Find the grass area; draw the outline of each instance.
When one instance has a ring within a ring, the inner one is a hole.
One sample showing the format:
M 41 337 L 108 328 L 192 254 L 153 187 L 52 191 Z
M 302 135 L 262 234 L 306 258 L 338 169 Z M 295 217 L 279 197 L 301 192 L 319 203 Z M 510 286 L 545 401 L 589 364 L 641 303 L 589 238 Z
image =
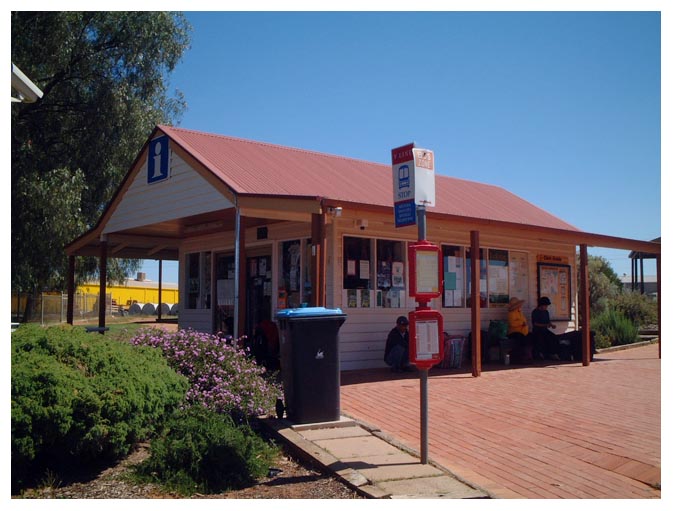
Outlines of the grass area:
M 164 316 L 165 323 L 156 321 L 156 316 L 146 316 L 140 315 L 130 316 L 106 316 L 106 326 L 109 330 L 104 334 L 118 338 L 130 339 L 136 332 L 142 328 L 160 327 L 163 325 L 177 325 L 177 316 Z M 85 327 L 98 326 L 98 318 L 91 318 L 86 320 L 75 321 L 74 326 Z M 46 324 L 45 327 L 54 326 L 60 323 L 53 323 L 51 324 Z
M 127 323 L 117 323 L 107 324 L 109 331 L 105 335 L 112 336 L 116 338 L 120 337 L 129 338 L 133 336 L 136 332 L 142 328 L 150 327 L 157 323 L 153 322 L 151 323 L 147 322 L 129 322 Z

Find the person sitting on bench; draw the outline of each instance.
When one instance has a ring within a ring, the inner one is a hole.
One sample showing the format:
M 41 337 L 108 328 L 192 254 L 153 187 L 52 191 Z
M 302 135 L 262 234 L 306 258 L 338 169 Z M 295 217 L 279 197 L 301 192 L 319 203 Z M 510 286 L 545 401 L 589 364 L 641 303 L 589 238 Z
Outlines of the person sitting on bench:
M 534 355 L 541 359 L 561 360 L 558 354 L 559 350 L 559 340 L 556 334 L 548 329 L 555 329 L 556 325 L 551 322 L 548 307 L 552 303 L 548 297 L 544 296 L 538 299 L 538 305 L 532 312 L 532 319 L 534 343 Z
M 533 357 L 533 345 L 526 319 L 522 311 L 522 305 L 526 302 L 513 296 L 509 302 L 507 319 L 508 323 L 508 330 L 507 337 L 515 341 L 515 345 L 512 351 L 512 358 L 514 363 L 524 363 L 532 361 Z

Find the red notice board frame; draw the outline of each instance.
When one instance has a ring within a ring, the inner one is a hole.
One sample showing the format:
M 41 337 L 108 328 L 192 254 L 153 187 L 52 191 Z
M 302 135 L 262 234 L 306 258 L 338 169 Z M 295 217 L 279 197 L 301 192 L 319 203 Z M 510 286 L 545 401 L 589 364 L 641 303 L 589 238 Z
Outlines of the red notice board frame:
M 436 310 L 428 309 L 422 309 L 409 312 L 409 361 L 420 369 L 428 369 L 441 362 L 444 356 L 444 342 L 443 335 L 444 327 L 442 314 Z M 429 332 L 427 327 L 432 325 L 433 321 L 437 323 L 437 338 L 429 339 L 427 334 L 431 335 L 435 332 Z M 421 353 L 419 353 L 419 346 L 427 348 Z M 425 338 L 418 339 L 419 333 Z M 423 328 L 419 328 L 422 324 Z
M 433 299 L 440 297 L 442 293 L 443 281 L 443 260 L 440 247 L 426 240 L 422 240 L 408 245 L 409 275 L 409 295 L 415 298 L 418 303 L 426 303 Z M 432 268 L 425 268 L 425 261 L 429 261 L 434 267 L 434 261 L 428 259 L 429 255 L 436 258 L 437 271 L 435 276 Z

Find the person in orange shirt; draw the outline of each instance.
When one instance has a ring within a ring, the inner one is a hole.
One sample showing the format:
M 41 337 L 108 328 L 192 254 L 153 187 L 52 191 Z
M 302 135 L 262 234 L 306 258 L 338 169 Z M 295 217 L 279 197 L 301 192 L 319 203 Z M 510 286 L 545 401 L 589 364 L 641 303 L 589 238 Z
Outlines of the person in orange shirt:
M 516 345 L 512 352 L 513 361 L 516 363 L 523 363 L 532 361 L 533 357 L 532 349 L 533 345 L 532 340 L 529 335 L 529 330 L 527 322 L 522 310 L 522 305 L 526 302 L 515 297 L 511 297 L 508 308 L 508 332 L 507 337 L 515 341 Z
M 518 338 L 527 336 L 529 332 L 527 323 L 522 311 L 522 305 L 526 302 L 515 297 L 511 297 L 508 308 L 508 337 L 513 338 Z M 513 334 L 519 334 L 517 335 L 511 335 Z

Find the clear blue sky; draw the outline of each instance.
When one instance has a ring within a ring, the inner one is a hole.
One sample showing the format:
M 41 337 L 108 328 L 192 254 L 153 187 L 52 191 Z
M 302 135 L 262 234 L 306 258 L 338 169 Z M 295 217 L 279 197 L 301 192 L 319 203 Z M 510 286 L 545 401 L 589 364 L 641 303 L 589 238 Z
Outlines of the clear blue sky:
M 171 77 L 171 88 L 183 91 L 188 106 L 179 126 L 390 164 L 390 148 L 412 141 L 435 152 L 437 173 L 501 186 L 588 232 L 648 240 L 661 235 L 661 15 L 657 12 L 465 12 L 397 13 L 187 12 L 193 28 L 192 45 Z M 631 273 L 627 251 L 591 249 L 589 253 L 606 257 L 618 273 Z M 177 283 L 177 265 L 165 263 L 164 281 Z M 156 262 L 148 261 L 143 269 L 156 280 Z M 653 264 L 646 264 L 646 275 L 655 273 Z

